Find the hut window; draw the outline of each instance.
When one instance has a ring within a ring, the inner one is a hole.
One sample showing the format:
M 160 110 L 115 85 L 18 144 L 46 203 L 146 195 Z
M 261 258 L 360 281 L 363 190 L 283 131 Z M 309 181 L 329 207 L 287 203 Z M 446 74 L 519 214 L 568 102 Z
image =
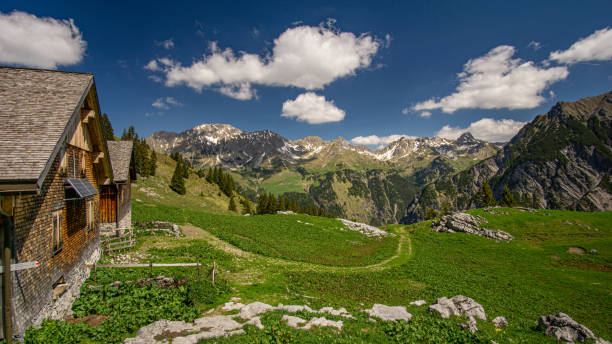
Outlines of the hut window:
M 87 168 L 86 159 L 86 153 L 84 152 L 82 152 L 81 163 L 81 172 L 82 174 L 86 174 L 86 166 Z
M 94 205 L 94 201 L 90 199 L 87 203 L 87 214 L 88 226 L 88 230 L 93 230 L 95 227 L 96 222 L 95 220 Z
M 63 244 L 62 236 L 63 214 L 62 216 L 63 210 L 58 210 L 53 212 L 52 219 L 53 225 L 53 253 L 55 254 L 62 250 Z

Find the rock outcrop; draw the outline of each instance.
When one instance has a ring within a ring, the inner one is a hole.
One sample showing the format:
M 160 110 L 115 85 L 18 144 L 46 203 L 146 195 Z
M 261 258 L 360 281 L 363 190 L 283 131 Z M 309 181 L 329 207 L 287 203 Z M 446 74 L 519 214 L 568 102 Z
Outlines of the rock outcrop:
M 372 317 L 376 317 L 384 321 L 409 320 L 413 317 L 411 314 L 407 312 L 406 308 L 402 306 L 388 306 L 380 304 L 374 304 L 372 308 L 363 311 L 367 313 Z
M 378 228 L 374 226 L 369 225 L 362 223 L 351 221 L 344 219 L 339 218 L 339 220 L 345 225 L 348 230 L 357 231 L 369 237 L 380 237 L 389 235 L 389 233 Z
M 569 343 L 573 343 L 577 341 L 582 342 L 586 340 L 592 340 L 599 344 L 611 344 L 608 342 L 601 338 L 597 338 L 592 331 L 585 326 L 575 321 L 569 316 L 563 313 L 559 313 L 556 315 L 541 316 L 538 322 L 537 330 L 545 331 L 546 335 L 557 339 L 558 340 Z
M 480 236 L 486 237 L 497 240 L 502 240 L 509 241 L 514 239 L 509 233 L 499 230 L 492 230 L 484 228 L 481 228 L 481 224 L 488 222 L 485 218 L 478 216 L 475 217 L 470 214 L 464 213 L 454 213 L 454 214 L 442 216 L 439 220 L 432 222 L 432 230 L 439 232 L 463 232 Z
M 428 311 L 437 312 L 444 318 L 450 318 L 451 315 L 456 316 L 461 316 L 478 318 L 482 320 L 486 320 L 486 315 L 483 307 L 471 298 L 461 295 L 456 295 L 450 299 L 443 297 L 437 299 L 434 304 L 428 307 Z

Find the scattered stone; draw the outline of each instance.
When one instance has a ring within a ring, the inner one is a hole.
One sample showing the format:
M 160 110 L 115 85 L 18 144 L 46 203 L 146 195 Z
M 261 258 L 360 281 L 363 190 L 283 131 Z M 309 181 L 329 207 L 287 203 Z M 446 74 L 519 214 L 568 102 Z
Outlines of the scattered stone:
M 458 316 L 474 317 L 482 320 L 486 320 L 486 315 L 483 307 L 472 299 L 462 295 L 457 295 L 449 299 L 445 297 L 438 298 L 434 304 L 428 307 L 428 310 L 437 312 L 444 318 L 449 318 L 451 315 Z
M 458 325 L 463 328 L 472 333 L 476 333 L 478 331 L 477 324 L 477 323 L 474 317 L 472 316 L 470 316 L 467 323 L 459 323 Z
M 610 343 L 601 338 L 597 338 L 593 333 L 593 332 L 583 325 L 575 321 L 565 313 L 559 313 L 556 315 L 541 316 L 538 322 L 537 329 L 541 331 L 544 330 L 546 335 L 569 343 L 573 343 L 577 341 L 583 342 L 588 339 L 596 341 L 599 344 Z
M 590 252 L 592 254 L 596 254 L 599 252 L 595 249 L 591 249 Z
M 250 321 L 245 322 L 245 325 L 252 325 L 256 327 L 261 330 L 265 329 L 264 328 L 264 327 L 259 316 L 256 316 L 249 320 Z
M 286 315 L 284 315 L 281 320 L 287 322 L 287 326 L 292 327 L 297 329 L 308 330 L 313 326 L 326 327 L 333 327 L 341 331 L 343 326 L 343 321 L 335 321 L 329 320 L 324 317 L 317 318 L 317 317 L 313 318 L 308 321 L 298 317 Z M 301 324 L 305 324 L 304 326 L 300 326 Z
M 421 306 L 426 304 L 426 301 L 424 300 L 418 300 L 416 301 L 410 302 L 410 305 Z
M 164 232 L 173 236 L 178 237 L 182 236 L 179 226 L 175 224 L 170 222 L 158 221 L 152 221 L 154 222 L 134 223 L 134 225 L 138 227 L 143 227 L 138 231 L 145 231 L 153 233 L 158 232 Z
M 259 314 L 274 310 L 276 309 L 272 306 L 261 302 L 256 302 L 249 304 L 242 308 L 239 313 L 238 316 L 243 319 L 250 319 Z
M 294 215 L 295 213 L 293 211 L 289 210 L 287 211 L 279 211 L 275 212 L 278 214 L 289 215 Z
M 508 326 L 508 322 L 505 317 L 501 316 L 498 316 L 492 320 L 493 323 L 496 328 L 506 327 Z
M 384 321 L 406 320 L 406 321 L 412 318 L 411 314 L 407 312 L 406 308 L 403 306 L 388 306 L 380 304 L 374 304 L 372 308 L 364 310 L 363 311 L 367 313 L 372 317 L 376 317 Z
M 221 307 L 222 311 L 227 311 L 240 310 L 245 307 L 245 305 L 241 303 L 236 303 L 232 301 L 228 302 L 227 302 Z
M 357 231 L 369 237 L 380 237 L 384 236 L 389 235 L 389 233 L 380 229 L 376 227 L 361 223 L 357 222 L 350 221 L 345 219 L 338 218 L 346 227 L 348 229 L 353 231 Z
M 514 239 L 509 233 L 499 230 L 492 230 L 480 227 L 481 224 L 488 223 L 485 218 L 478 216 L 475 217 L 470 214 L 460 212 L 449 215 L 442 216 L 439 220 L 432 221 L 432 230 L 438 232 L 463 232 L 480 236 L 486 237 L 497 240 L 505 240 L 509 241 Z

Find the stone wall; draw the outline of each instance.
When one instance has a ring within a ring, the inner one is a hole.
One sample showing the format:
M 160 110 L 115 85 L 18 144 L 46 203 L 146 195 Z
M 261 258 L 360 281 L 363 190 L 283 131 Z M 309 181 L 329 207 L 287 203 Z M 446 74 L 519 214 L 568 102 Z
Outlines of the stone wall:
M 39 313 L 31 322 L 33 326 L 40 326 L 43 320 L 48 318 L 60 320 L 72 315 L 71 307 L 74 302 L 80 295 L 80 291 L 81 287 L 87 278 L 89 278 L 91 269 L 85 266 L 91 265 L 98 261 L 101 256 L 101 250 L 99 240 L 92 241 L 87 249 L 84 250 L 81 258 L 65 275 L 65 282 L 57 286 L 53 289 L 52 298 L 44 305 Z

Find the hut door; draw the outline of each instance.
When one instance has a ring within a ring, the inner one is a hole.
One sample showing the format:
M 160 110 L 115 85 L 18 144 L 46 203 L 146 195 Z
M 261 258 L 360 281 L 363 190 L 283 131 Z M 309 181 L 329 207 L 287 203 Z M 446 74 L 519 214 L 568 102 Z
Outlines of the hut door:
M 114 185 L 104 185 L 101 187 L 100 206 L 100 223 L 112 223 L 116 222 L 117 198 L 117 187 Z

